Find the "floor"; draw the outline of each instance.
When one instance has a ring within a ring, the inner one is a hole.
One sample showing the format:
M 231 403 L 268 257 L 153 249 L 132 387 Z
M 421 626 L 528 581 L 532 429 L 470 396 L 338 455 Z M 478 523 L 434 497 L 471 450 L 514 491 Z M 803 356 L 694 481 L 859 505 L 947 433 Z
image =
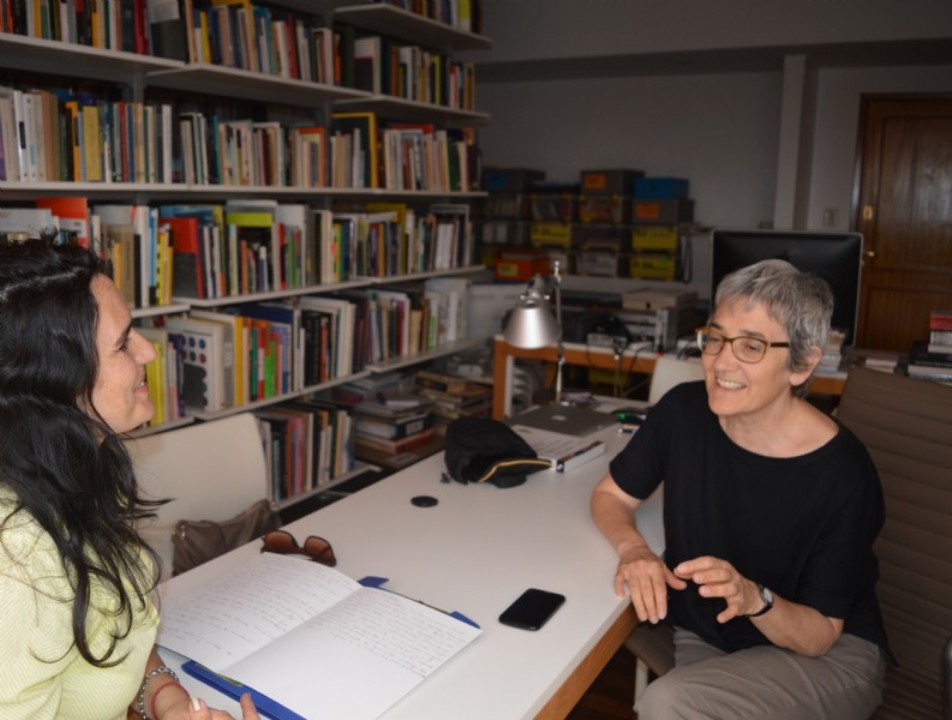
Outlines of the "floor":
M 569 714 L 566 720 L 636 720 L 637 716 L 632 708 L 634 686 L 635 664 L 634 656 L 622 646 L 612 658 L 587 692 Z

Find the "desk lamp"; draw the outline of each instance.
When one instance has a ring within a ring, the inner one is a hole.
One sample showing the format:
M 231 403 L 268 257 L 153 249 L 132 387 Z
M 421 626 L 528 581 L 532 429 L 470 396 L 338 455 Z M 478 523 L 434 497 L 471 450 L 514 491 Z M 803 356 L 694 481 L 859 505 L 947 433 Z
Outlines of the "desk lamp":
M 556 311 L 554 320 L 549 304 L 550 296 L 545 295 L 545 282 L 539 274 L 535 275 L 528 288 L 520 297 L 512 313 L 503 335 L 507 343 L 520 349 L 539 349 L 557 342 L 557 367 L 555 397 L 555 404 L 562 404 L 562 376 L 564 361 L 563 334 L 561 311 L 561 279 L 559 261 L 554 261 L 553 277 Z
M 557 347 L 557 369 L 554 401 L 548 405 L 518 416 L 516 424 L 573 435 L 585 435 L 617 422 L 612 415 L 574 406 L 563 398 L 562 388 L 564 359 L 563 332 L 561 305 L 561 278 L 559 261 L 554 261 L 552 283 L 554 287 L 555 315 L 553 320 L 550 304 L 551 295 L 546 295 L 545 280 L 539 275 L 535 276 L 527 289 L 520 297 L 503 333 L 504 340 L 512 346 L 523 349 L 539 349 L 555 343 Z

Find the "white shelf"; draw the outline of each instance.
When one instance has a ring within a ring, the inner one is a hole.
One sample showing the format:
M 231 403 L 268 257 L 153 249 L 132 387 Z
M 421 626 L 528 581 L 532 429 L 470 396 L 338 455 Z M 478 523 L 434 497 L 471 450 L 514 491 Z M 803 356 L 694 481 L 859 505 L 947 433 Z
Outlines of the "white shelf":
M 241 295 L 230 295 L 219 298 L 205 299 L 182 297 L 173 297 L 174 301 L 195 307 L 206 308 L 249 303 L 310 294 L 318 294 L 368 286 L 373 284 L 373 280 L 368 278 L 361 278 L 338 283 L 331 283 L 304 287 Z
M 47 40 L 10 33 L 0 33 L 0 67 L 65 76 L 88 78 L 128 84 L 144 73 L 159 70 L 179 69 L 184 66 L 181 61 L 121 51 L 107 50 L 53 40 Z
M 407 355 L 376 363 L 368 363 L 365 368 L 373 373 L 382 373 L 426 362 L 474 347 L 483 343 L 483 339 L 468 338 L 445 344 L 441 347 L 411 355 Z
M 376 466 L 357 460 L 353 469 L 335 478 L 324 484 L 300 494 L 284 499 L 276 503 L 278 510 L 291 507 L 313 496 L 319 495 L 363 474 L 369 472 L 375 471 L 380 469 Z
M 191 306 L 188 302 L 176 302 L 172 304 L 162 305 L 158 305 L 142 308 L 130 308 L 132 317 L 138 319 L 187 312 Z
M 357 379 L 366 377 L 371 374 L 369 369 L 330 380 L 319 384 L 306 387 L 300 390 L 216 411 L 190 411 L 190 416 L 199 419 L 207 421 L 271 406 L 288 400 L 292 400 L 316 392 L 328 389 Z
M 149 72 L 146 76 L 146 82 L 149 86 L 170 88 L 174 90 L 208 94 L 265 103 L 303 107 L 312 107 L 328 101 L 347 98 L 358 98 L 366 96 L 367 92 L 337 86 L 321 84 L 217 65 L 197 63 L 184 64 L 179 63 L 177 68 Z
M 486 49 L 491 48 L 493 43 L 488 37 L 456 28 L 452 26 L 394 6 L 381 4 L 342 7 L 335 12 L 335 21 L 343 22 L 379 34 L 414 43 L 445 52 Z
M 475 126 L 488 124 L 490 117 L 488 113 L 451 108 L 450 107 L 408 100 L 387 95 L 374 95 L 364 94 L 363 97 L 337 101 L 333 104 L 336 111 L 371 111 L 388 120 L 425 121 L 448 125 L 463 126 Z

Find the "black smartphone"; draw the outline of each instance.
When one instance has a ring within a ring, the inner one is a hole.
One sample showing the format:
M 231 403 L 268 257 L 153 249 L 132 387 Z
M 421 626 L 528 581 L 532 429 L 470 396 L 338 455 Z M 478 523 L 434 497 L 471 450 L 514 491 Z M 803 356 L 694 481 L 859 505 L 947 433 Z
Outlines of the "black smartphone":
M 565 595 L 533 588 L 529 588 L 518 598 L 499 616 L 499 623 L 522 629 L 531 630 L 539 630 L 548 620 L 565 601 Z

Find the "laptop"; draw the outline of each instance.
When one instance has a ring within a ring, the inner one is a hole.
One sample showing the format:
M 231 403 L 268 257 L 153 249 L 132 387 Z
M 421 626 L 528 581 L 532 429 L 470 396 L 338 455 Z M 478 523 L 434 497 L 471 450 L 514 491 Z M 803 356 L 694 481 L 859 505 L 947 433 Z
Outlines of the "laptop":
M 524 425 L 530 427 L 563 434 L 582 437 L 619 424 L 619 420 L 615 415 L 575 406 L 568 406 L 553 403 L 519 414 L 508 419 L 509 425 Z

